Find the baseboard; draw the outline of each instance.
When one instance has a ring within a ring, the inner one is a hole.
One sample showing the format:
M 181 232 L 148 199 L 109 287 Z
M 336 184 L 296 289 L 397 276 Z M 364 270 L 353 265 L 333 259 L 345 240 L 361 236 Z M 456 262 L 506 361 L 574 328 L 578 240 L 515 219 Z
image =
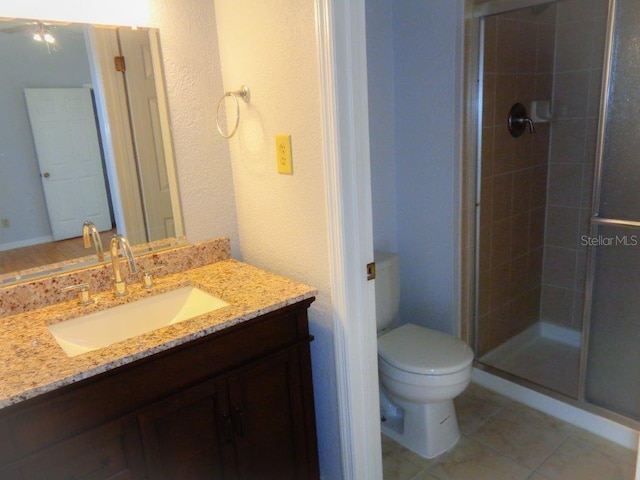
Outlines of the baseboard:
M 504 379 L 474 367 L 472 374 L 472 381 L 483 387 L 496 392 L 509 398 L 577 426 L 622 446 L 634 450 L 638 449 L 638 432 L 633 429 L 595 414 L 586 411 Z
M 44 237 L 34 238 L 11 242 L 0 244 L 0 251 L 12 250 L 13 249 L 30 246 L 39 244 L 53 241 L 53 236 L 46 236 Z

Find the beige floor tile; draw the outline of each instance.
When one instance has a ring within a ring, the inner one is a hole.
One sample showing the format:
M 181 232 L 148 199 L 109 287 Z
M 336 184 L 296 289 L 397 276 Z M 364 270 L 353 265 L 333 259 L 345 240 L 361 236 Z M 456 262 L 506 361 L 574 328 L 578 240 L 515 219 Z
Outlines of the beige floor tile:
M 405 448 L 387 436 L 383 435 L 382 440 L 383 470 L 383 474 L 384 480 L 412 480 L 415 476 L 424 471 L 431 461 L 423 458 Z
M 382 440 L 384 480 L 633 480 L 635 466 L 635 452 L 619 446 L 596 435 L 472 384 L 456 401 L 458 419 L 463 436 L 459 443 L 449 452 L 431 460 L 424 459 L 384 435 Z
M 610 457 L 615 461 L 629 464 L 635 467 L 636 457 L 636 451 L 626 448 L 605 439 L 604 438 L 582 429 L 576 427 L 576 432 L 571 436 L 576 440 L 596 449 Z
M 399 444 L 387 436 L 383 434 L 381 436 L 381 446 L 383 458 L 387 455 L 392 454 L 400 448 Z
M 391 438 L 383 434 L 382 437 L 383 441 L 382 445 L 383 455 L 387 452 L 404 460 L 409 461 L 423 468 L 435 463 L 433 459 L 427 459 L 422 457 L 403 446 Z
M 438 478 L 427 472 L 422 472 L 422 473 L 412 479 L 413 480 L 439 480 Z
M 526 480 L 550 480 L 549 478 L 542 475 L 538 473 L 533 473 L 533 475 Z
M 424 469 L 408 461 L 400 459 L 396 457 L 392 457 L 384 460 L 383 467 L 383 476 L 384 480 L 412 480 L 419 474 L 424 471 Z
M 592 447 L 585 442 L 570 437 L 537 471 L 552 480 L 632 480 L 634 475 L 634 466 L 627 463 L 621 462 Z
M 440 480 L 525 480 L 534 472 L 512 461 L 474 440 L 464 436 L 453 450 L 439 457 L 434 465 L 428 468 L 426 472 Z
M 472 383 L 461 395 L 454 400 L 458 422 L 461 433 L 469 435 L 476 431 L 490 418 L 501 410 L 507 404 L 512 402 L 506 398 Z
M 513 460 L 534 470 L 543 463 L 568 437 L 574 428 L 564 422 L 524 406 L 515 403 L 502 410 L 478 429 L 471 437 Z

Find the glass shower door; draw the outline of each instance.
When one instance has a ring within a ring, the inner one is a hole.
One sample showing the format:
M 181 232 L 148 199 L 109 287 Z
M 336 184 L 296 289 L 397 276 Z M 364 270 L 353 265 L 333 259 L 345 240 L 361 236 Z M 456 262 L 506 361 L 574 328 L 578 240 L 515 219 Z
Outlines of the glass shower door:
M 587 247 L 579 242 L 582 235 L 588 237 L 592 202 L 602 75 L 608 17 L 608 0 L 569 0 L 528 6 L 514 10 L 519 2 L 496 1 L 483 4 L 491 7 L 491 14 L 482 17 L 479 71 L 479 140 L 477 213 L 475 352 L 482 367 L 530 386 L 574 399 L 582 398 L 579 381 L 582 355 Z M 514 104 L 524 106 L 531 115 L 536 131 L 526 129 L 522 135 L 512 136 L 508 116 Z
M 581 239 L 591 247 L 591 307 L 587 314 L 589 319 L 588 348 L 586 360 L 585 401 L 633 419 L 640 420 L 640 8 L 635 0 L 617 0 L 614 23 L 607 102 L 604 119 L 604 132 L 602 141 L 595 203 L 595 214 L 592 218 L 590 235 Z

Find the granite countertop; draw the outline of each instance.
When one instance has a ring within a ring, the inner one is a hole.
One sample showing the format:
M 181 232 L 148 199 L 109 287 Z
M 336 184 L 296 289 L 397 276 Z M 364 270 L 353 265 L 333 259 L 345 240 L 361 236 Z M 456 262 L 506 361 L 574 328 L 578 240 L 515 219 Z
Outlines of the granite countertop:
M 94 294 L 95 303 L 85 307 L 72 300 L 0 319 L 0 398 L 0 408 L 2 408 L 90 377 L 154 354 L 314 296 L 316 289 L 234 260 L 223 260 L 212 264 L 161 277 L 155 277 L 153 291 L 144 290 L 140 282 L 128 284 L 129 294 L 123 298 L 116 299 L 111 290 Z M 148 297 L 187 285 L 194 285 L 226 301 L 229 305 L 218 310 L 114 344 L 104 348 L 73 357 L 67 356 L 47 329 L 48 325 L 106 308 Z

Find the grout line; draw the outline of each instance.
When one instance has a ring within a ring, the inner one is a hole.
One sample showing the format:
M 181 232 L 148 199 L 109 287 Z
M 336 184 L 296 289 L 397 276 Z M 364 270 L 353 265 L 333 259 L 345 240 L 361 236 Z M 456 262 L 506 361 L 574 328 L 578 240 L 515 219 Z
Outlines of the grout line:
M 531 474 L 526 478 L 528 478 L 535 473 L 535 469 L 534 469 L 527 465 L 515 459 L 510 457 L 504 453 L 478 439 L 468 436 L 466 437 L 471 440 L 481 445 L 494 453 L 503 459 L 508 461 L 508 462 L 516 464 L 528 470 Z
M 534 470 L 537 473 L 541 473 L 539 474 L 543 475 L 539 470 L 548 460 L 556 454 L 557 454 L 560 449 L 566 444 L 571 437 L 571 436 L 570 432 L 557 447 L 547 456 L 545 458 Z

